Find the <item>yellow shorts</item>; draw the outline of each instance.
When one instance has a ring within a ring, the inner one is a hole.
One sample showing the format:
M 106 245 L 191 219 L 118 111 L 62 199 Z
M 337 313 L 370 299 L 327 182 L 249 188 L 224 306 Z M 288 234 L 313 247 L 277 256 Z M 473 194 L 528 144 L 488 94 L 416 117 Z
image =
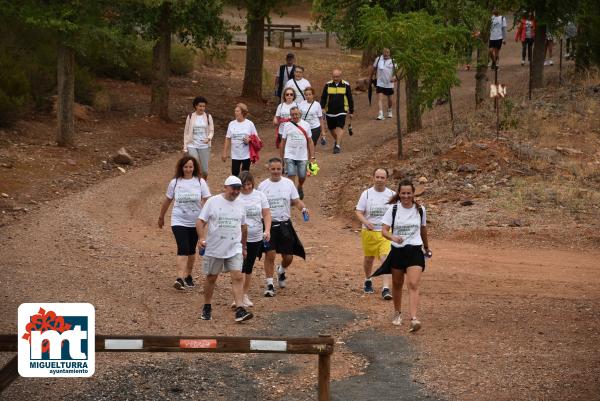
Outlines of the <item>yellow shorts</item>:
M 361 232 L 361 238 L 364 255 L 365 256 L 381 257 L 389 254 L 391 245 L 391 242 L 383 237 L 380 231 L 371 231 L 363 228 Z

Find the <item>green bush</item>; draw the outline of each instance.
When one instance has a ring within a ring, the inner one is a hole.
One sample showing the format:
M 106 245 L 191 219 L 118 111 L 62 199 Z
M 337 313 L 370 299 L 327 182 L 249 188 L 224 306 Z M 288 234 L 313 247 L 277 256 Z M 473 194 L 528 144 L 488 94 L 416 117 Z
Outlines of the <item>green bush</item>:
M 0 125 L 5 126 L 9 125 L 15 121 L 25 111 L 28 106 L 30 87 L 27 77 L 23 69 L 6 54 L 0 54 Z
M 98 92 L 100 88 L 98 84 L 96 83 L 94 75 L 87 68 L 83 67 L 76 66 L 75 73 L 75 102 L 88 105 L 92 105 L 96 92 Z
M 191 49 L 177 42 L 173 42 L 171 46 L 171 52 L 170 59 L 171 57 L 170 69 L 172 74 L 177 75 L 184 75 L 192 72 L 194 68 L 195 52 Z

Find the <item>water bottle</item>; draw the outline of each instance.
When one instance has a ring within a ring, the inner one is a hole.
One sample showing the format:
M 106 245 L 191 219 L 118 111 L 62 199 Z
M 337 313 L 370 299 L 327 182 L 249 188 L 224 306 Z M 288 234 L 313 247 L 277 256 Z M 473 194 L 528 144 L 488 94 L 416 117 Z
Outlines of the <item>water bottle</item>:
M 308 210 L 305 208 L 304 207 L 302 211 L 303 219 L 305 222 L 309 221 L 309 217 Z
M 263 241 L 263 247 L 265 251 L 269 249 L 270 247 L 270 242 L 265 239 Z
M 353 134 L 352 124 L 349 124 L 348 127 L 348 133 L 351 137 Z
M 207 248 L 200 248 L 199 250 L 199 254 L 200 256 L 204 256 L 206 249 Z
M 429 259 L 430 258 L 432 257 L 432 253 L 431 250 L 427 249 L 425 253 L 424 254 L 425 257 Z

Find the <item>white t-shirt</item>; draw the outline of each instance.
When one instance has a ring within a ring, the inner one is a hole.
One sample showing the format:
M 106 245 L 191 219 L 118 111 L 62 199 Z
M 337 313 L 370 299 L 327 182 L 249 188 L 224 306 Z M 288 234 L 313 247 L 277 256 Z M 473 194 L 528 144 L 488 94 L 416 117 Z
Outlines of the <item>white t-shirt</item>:
M 320 127 L 323 115 L 321 106 L 319 102 L 313 100 L 313 102 L 309 103 L 305 100 L 299 104 L 299 108 L 302 113 L 302 119 L 309 123 L 311 129 Z
M 257 134 L 257 130 L 251 120 L 245 119 L 241 122 L 234 120 L 229 123 L 226 138 L 231 138 L 231 158 L 235 160 L 245 160 L 250 158 L 249 145 L 243 142 L 243 139 L 252 135 Z
M 274 182 L 269 179 L 264 180 L 259 186 L 258 190 L 264 193 L 267 198 L 271 211 L 273 221 L 286 221 L 290 219 L 291 213 L 291 201 L 294 200 L 299 199 L 299 195 L 293 181 L 285 177 L 281 177 L 280 181 Z
M 243 202 L 245 206 L 246 219 L 246 223 L 248 226 L 248 235 L 247 242 L 257 242 L 263 240 L 263 232 L 262 209 L 265 209 L 269 208 L 269 204 L 265 194 L 257 190 L 253 190 L 251 193 L 246 195 L 242 193 L 240 193 L 239 197 Z
M 388 202 L 395 193 L 394 191 L 386 187 L 383 191 L 379 192 L 372 187 L 364 191 L 363 191 L 356 206 L 356 210 L 363 212 L 365 217 L 374 227 L 374 231 L 381 231 L 382 227 L 382 223 L 381 222 L 383 217 L 387 211 L 392 205 L 388 204 Z M 367 228 L 364 224 L 362 228 Z
M 425 209 L 422 205 L 423 214 L 422 219 L 415 205 L 407 209 L 402 206 L 400 202 L 398 202 L 394 225 L 393 235 L 401 237 L 404 241 L 400 244 L 392 241 L 391 243 L 394 247 L 399 248 L 408 245 L 422 245 L 423 243 L 420 233 L 420 227 L 426 225 L 426 213 Z M 392 225 L 392 219 L 393 205 L 389 205 L 391 206 L 386 212 L 382 219 L 382 223 L 391 227 Z
M 205 180 L 197 177 L 189 179 L 180 178 L 171 180 L 167 188 L 166 197 L 169 199 L 174 199 L 174 203 L 171 215 L 171 226 L 195 227 L 197 218 L 202 209 L 201 204 L 201 199 L 207 198 L 211 196 L 209 188 Z
M 309 124 L 303 120 L 299 120 L 297 124 L 305 130 L 306 136 L 304 134 L 298 127 L 291 122 L 285 123 L 282 138 L 287 140 L 286 141 L 284 152 L 284 158 L 287 159 L 297 160 L 301 161 L 308 160 L 308 144 L 307 137 L 311 139 L 311 129 Z
M 187 146 L 190 147 L 200 149 L 204 149 L 209 147 L 210 144 L 203 142 L 208 139 L 208 117 L 206 113 L 201 114 L 203 115 L 195 117 L 194 126 L 192 127 L 193 133 L 193 142 Z
M 281 82 L 285 83 L 289 80 L 293 78 L 293 74 L 291 73 L 294 66 L 288 66 L 286 64 L 283 70 L 283 81 Z M 280 70 L 278 69 L 276 73 L 276 75 L 279 79 L 279 74 Z
M 376 85 L 382 88 L 394 88 L 394 83 L 390 81 L 394 75 L 394 63 L 391 57 L 386 60 L 381 54 L 374 62 L 373 65 L 377 72 L 377 83 Z
M 490 40 L 499 40 L 504 39 L 503 34 L 503 28 L 507 27 L 506 19 L 502 16 L 493 16 L 491 17 Z
M 217 258 L 229 258 L 237 254 L 242 254 L 242 235 L 241 226 L 246 224 L 245 210 L 244 203 L 238 197 L 233 201 L 228 201 L 220 194 L 209 199 L 205 204 L 198 218 L 204 221 L 208 224 L 208 230 L 206 240 L 206 248 L 205 255 Z
M 525 37 L 529 39 L 533 38 L 534 37 L 533 26 L 533 21 L 527 19 L 525 22 Z
M 296 94 L 296 102 L 300 102 L 305 99 L 304 95 L 304 91 L 307 87 L 311 86 L 309 81 L 307 79 L 303 78 L 302 79 L 297 81 L 293 78 L 289 80 L 288 80 L 283 89 L 288 88 L 292 88 Z M 296 85 L 297 83 L 298 87 Z
M 292 107 L 298 107 L 298 105 L 295 101 L 289 104 L 288 104 L 284 102 L 279 104 L 277 108 L 275 116 L 281 118 L 290 119 L 290 111 Z M 283 132 L 285 123 L 283 123 L 279 125 L 279 134 L 283 136 Z

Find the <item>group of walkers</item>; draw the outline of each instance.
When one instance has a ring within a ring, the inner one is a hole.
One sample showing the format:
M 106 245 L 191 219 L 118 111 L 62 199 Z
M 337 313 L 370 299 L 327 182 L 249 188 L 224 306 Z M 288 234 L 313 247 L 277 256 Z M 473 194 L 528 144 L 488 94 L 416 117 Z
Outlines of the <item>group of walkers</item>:
M 522 47 L 521 56 L 521 65 L 525 65 L 526 61 L 531 64 L 536 33 L 537 23 L 533 11 L 526 11 L 518 21 L 515 36 L 515 42 L 521 42 Z M 489 56 L 492 69 L 496 69 L 499 64 L 499 55 L 502 45 L 506 44 L 507 30 L 506 18 L 499 14 L 499 10 L 494 8 L 490 23 Z M 574 58 L 574 40 L 577 33 L 577 29 L 574 23 L 569 21 L 565 26 L 563 35 L 566 39 L 566 58 L 570 59 Z M 549 66 L 554 65 L 553 55 L 554 43 L 554 31 L 547 26 L 544 42 L 544 65 Z
M 196 287 L 192 274 L 197 252 L 202 256 L 204 302 L 200 316 L 201 320 L 211 320 L 213 315 L 212 300 L 218 277 L 222 273 L 230 273 L 235 321 L 242 322 L 252 318 L 250 293 L 252 273 L 256 260 L 264 257 L 265 285 L 263 295 L 270 298 L 276 295 L 275 283 L 281 289 L 287 286 L 287 274 L 295 256 L 306 258 L 305 250 L 292 223 L 292 208 L 298 208 L 306 222 L 310 214 L 303 201 L 305 180 L 315 160 L 315 148 L 318 143 L 327 144 L 324 134 L 326 124 L 334 140 L 332 153 L 339 154 L 346 116 L 352 117 L 354 109 L 350 85 L 342 79 L 340 69 L 333 70 L 332 79 L 324 85 L 320 103 L 315 101 L 313 88 L 303 75 L 305 69 L 294 64 L 294 57 L 290 54 L 279 70 L 276 93 L 281 97 L 273 122 L 276 128 L 276 142 L 280 156 L 268 160 L 269 177 L 257 186 L 249 166 L 256 161 L 263 143 L 253 122 L 248 119 L 248 107 L 240 102 L 234 110 L 235 119 L 228 124 L 221 160 L 231 159 L 231 175 L 224 180 L 221 193 L 213 196 L 207 184 L 211 144 L 215 133 L 213 118 L 206 110 L 208 100 L 200 95 L 193 100 L 194 111 L 188 115 L 184 130 L 184 155 L 177 163 L 173 179 L 169 182 L 158 220 L 158 227 L 163 228 L 166 211 L 172 204 L 171 225 L 177 248 L 175 289 L 182 290 Z M 387 187 L 388 172 L 380 168 L 373 173 L 373 186 L 362 193 L 355 211 L 363 226 L 361 236 L 364 253 L 364 294 L 374 294 L 372 276 L 383 274 L 382 299 L 394 301 L 394 324 L 400 325 L 401 293 L 405 276 L 409 293 L 412 332 L 422 327 L 416 313 L 420 275 L 424 268 L 423 248 L 428 252 L 424 209 L 414 203 L 414 188 L 410 182 L 401 182 L 397 193 Z M 372 66 L 377 72 L 377 86 L 380 97 L 380 116 L 383 97 L 393 94 L 394 64 L 387 48 Z M 382 266 L 372 274 L 375 258 Z M 281 263 L 276 265 L 276 254 L 281 254 Z M 393 113 L 388 103 L 388 118 Z

